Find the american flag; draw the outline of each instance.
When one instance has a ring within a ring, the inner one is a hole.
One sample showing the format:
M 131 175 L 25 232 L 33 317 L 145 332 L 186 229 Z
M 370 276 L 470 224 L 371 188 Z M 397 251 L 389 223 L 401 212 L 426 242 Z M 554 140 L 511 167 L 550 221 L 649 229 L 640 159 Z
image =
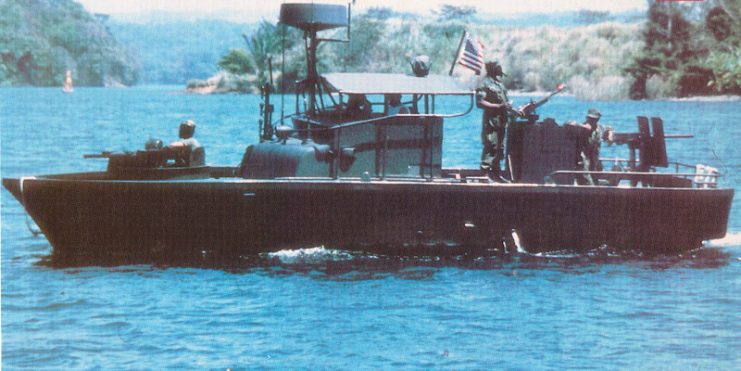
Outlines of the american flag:
M 478 76 L 484 69 L 484 56 L 483 52 L 484 48 L 483 44 L 477 40 L 473 40 L 468 32 L 465 32 L 463 36 L 464 40 L 459 54 L 457 63 L 476 72 Z

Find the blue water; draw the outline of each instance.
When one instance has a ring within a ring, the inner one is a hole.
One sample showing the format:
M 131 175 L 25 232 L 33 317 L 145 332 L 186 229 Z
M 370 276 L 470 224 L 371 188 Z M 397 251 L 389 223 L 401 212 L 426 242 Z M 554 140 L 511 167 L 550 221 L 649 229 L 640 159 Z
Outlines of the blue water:
M 669 141 L 670 160 L 716 166 L 725 174 L 720 183 L 736 189 L 728 236 L 695 253 L 649 259 L 613 256 L 598 251 L 580 256 L 571 255 L 428 259 L 352 255 L 320 246 L 225 262 L 197 262 L 192 264 L 62 268 L 47 263 L 51 245 L 43 238 L 30 235 L 22 209 L 7 191 L 2 191 L 2 363 L 4 369 L 135 369 L 318 368 L 362 369 L 418 368 L 425 369 L 504 368 L 527 369 L 593 368 L 666 369 L 737 369 L 741 363 L 741 187 L 741 102 L 582 102 L 569 97 L 555 97 L 540 113 L 560 121 L 582 119 L 588 107 L 600 108 L 604 121 L 620 131 L 635 131 L 635 114 L 664 117 L 667 133 L 693 134 L 696 138 Z M 189 118 L 198 122 L 197 137 L 206 148 L 208 163 L 237 165 L 246 146 L 257 138 L 257 96 L 193 96 L 179 94 L 174 87 L 120 89 L 77 89 L 73 95 L 64 95 L 57 89 L 0 89 L 0 122 L 2 177 L 104 169 L 104 160 L 83 160 L 82 153 L 141 148 L 148 137 L 175 140 L 179 121 Z M 448 121 L 445 131 L 444 166 L 478 166 L 480 114 Z M 463 108 L 463 101 L 437 102 L 449 112 Z M 604 156 L 626 155 L 625 147 L 604 149 Z M 518 105 L 528 98 L 514 97 Z

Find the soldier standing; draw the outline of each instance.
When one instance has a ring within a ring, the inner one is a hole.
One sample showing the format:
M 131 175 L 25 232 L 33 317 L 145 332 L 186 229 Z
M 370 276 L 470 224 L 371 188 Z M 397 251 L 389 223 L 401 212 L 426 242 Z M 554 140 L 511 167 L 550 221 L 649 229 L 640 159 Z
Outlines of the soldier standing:
M 585 122 L 577 125 L 589 130 L 580 146 L 580 155 L 583 171 L 602 171 L 602 165 L 599 159 L 600 149 L 600 144 L 603 139 L 610 142 L 612 138 L 612 127 L 597 124 L 601 117 L 601 113 L 597 109 L 591 108 L 588 111 Z M 595 185 L 594 177 L 590 174 L 586 174 L 581 184 Z
M 504 74 L 501 66 L 496 62 L 485 63 L 486 75 L 477 91 L 477 106 L 483 109 L 482 128 L 481 134 L 483 147 L 480 167 L 494 182 L 509 183 L 501 174 L 500 163 L 503 157 L 503 142 L 505 129 L 511 120 L 510 114 L 513 110 L 508 100 L 506 89 L 500 79 Z

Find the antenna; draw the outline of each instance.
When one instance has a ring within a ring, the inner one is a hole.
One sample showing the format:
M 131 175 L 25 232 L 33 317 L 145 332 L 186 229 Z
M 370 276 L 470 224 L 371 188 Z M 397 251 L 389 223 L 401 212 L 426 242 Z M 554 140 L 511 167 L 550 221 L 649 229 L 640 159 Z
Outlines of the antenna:
M 317 71 L 317 65 L 316 54 L 319 43 L 323 41 L 336 42 L 348 42 L 348 40 L 319 38 L 318 33 L 326 30 L 343 27 L 347 27 L 349 36 L 350 4 L 348 3 L 346 10 L 345 5 L 305 3 L 285 3 L 281 5 L 280 18 L 280 23 L 302 30 L 304 34 L 307 67 L 306 78 L 299 85 L 300 90 L 307 89 L 309 98 L 307 113 L 313 115 L 318 107 L 317 96 L 321 102 L 322 86 L 321 79 Z

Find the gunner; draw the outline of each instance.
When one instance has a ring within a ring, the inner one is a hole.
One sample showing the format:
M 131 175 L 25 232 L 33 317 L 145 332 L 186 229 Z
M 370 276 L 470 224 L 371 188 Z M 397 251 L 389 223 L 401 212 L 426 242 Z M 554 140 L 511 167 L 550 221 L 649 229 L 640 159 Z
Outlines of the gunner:
M 483 146 L 480 168 L 485 173 L 494 181 L 504 183 L 510 182 L 501 175 L 500 163 L 503 157 L 503 140 L 506 127 L 512 120 L 511 113 L 515 112 L 508 100 L 506 89 L 500 79 L 504 74 L 501 66 L 496 62 L 485 63 L 486 75 L 477 91 L 477 106 L 483 110 L 481 137 Z
M 179 137 L 180 139 L 169 144 L 167 148 L 176 154 L 176 164 L 185 165 L 193 161 L 190 158 L 200 146 L 199 142 L 194 137 L 196 125 L 193 120 L 187 120 L 182 122 L 181 123 L 179 129 Z
M 601 141 L 612 142 L 613 129 L 609 126 L 597 124 L 601 117 L 601 113 L 596 108 L 589 108 L 585 122 L 581 124 L 577 124 L 573 122 L 568 123 L 588 130 L 583 137 L 580 138 L 579 153 L 583 171 L 593 172 L 596 171 L 602 171 L 602 165 L 599 159 Z M 593 174 L 585 174 L 583 179 L 578 180 L 580 184 L 584 184 L 595 185 L 595 180 Z

